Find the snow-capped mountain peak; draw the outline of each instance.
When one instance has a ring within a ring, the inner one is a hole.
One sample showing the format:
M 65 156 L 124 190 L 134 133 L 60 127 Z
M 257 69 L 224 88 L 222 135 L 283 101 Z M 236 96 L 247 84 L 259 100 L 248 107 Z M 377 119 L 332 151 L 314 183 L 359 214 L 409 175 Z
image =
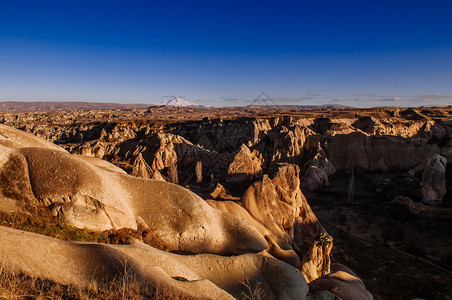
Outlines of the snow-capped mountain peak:
M 163 102 L 157 103 L 155 104 L 162 105 L 170 106 L 183 107 L 200 107 L 200 105 L 190 102 L 178 97 L 173 97 Z

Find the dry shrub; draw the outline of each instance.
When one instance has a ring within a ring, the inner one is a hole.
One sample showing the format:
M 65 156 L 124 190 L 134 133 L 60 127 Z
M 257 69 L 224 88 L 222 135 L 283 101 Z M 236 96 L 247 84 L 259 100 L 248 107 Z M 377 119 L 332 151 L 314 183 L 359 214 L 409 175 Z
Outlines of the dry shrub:
M 5 269 L 1 259 L 5 253 L 0 253 L 0 299 L 163 299 L 186 299 L 181 293 L 174 290 L 162 287 L 155 287 L 143 282 L 137 282 L 128 272 L 130 266 L 124 265 L 124 274 L 117 279 L 104 283 L 92 282 L 88 288 L 82 288 L 71 285 L 62 285 L 48 280 L 10 272 Z M 137 230 L 128 229 L 112 230 L 101 232 L 93 232 L 68 226 L 55 219 L 37 217 L 27 213 L 10 213 L 0 212 L 0 225 L 45 235 L 60 239 L 69 240 L 122 244 L 127 243 L 130 238 L 140 238 L 147 233 L 141 228 Z
M 102 232 L 98 232 L 77 228 L 67 225 L 59 220 L 60 219 L 51 216 L 47 210 L 43 210 L 36 214 L 20 212 L 8 213 L 0 212 L 0 225 L 12 228 L 36 233 L 64 240 L 69 240 L 91 242 L 114 244 L 127 244 L 130 238 L 144 240 L 147 233 L 147 231 L 141 227 L 136 230 L 125 228 L 117 230 L 109 230 Z
M 265 292 L 261 285 L 263 284 L 261 282 L 257 282 L 254 287 L 252 285 L 248 279 L 245 279 L 242 283 L 243 287 L 244 285 L 244 290 L 241 294 L 241 296 L 242 300 L 258 300 L 265 299 Z

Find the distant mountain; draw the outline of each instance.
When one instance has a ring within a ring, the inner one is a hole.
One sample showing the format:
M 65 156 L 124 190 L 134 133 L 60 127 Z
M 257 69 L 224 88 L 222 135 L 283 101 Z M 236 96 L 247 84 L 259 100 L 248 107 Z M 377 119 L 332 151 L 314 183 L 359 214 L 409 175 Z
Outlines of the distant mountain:
M 82 110 L 96 110 L 119 109 L 138 109 L 147 108 L 151 105 L 147 104 L 130 104 L 108 103 L 82 102 L 28 102 L 8 101 L 6 102 L 0 102 L 0 112 L 23 112 L 46 111 L 59 111 Z
M 98 110 L 121 109 L 145 109 L 151 107 L 149 106 L 162 105 L 172 107 L 199 108 L 208 108 L 212 106 L 205 106 L 196 104 L 177 97 L 175 97 L 160 103 L 152 104 L 130 104 L 108 103 L 84 102 L 22 102 L 14 101 L 0 102 L 0 112 L 27 112 L 60 111 L 83 110 Z M 342 109 L 353 108 L 353 107 L 335 104 L 313 105 L 254 105 L 244 106 L 250 109 L 289 109 L 300 110 L 304 109 L 308 110 L 323 109 Z
M 172 98 L 167 100 L 163 102 L 157 103 L 155 104 L 160 105 L 161 105 L 177 107 L 192 107 L 201 108 L 206 106 L 199 105 L 191 102 L 190 102 L 178 97 L 174 97 Z

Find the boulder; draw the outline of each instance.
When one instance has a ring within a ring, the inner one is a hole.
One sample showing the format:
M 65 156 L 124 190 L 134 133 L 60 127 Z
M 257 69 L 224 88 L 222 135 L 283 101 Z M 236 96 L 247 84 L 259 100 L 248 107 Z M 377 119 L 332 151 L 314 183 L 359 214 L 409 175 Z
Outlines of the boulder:
M 224 186 L 219 183 L 217 183 L 215 187 L 211 193 L 208 195 L 212 198 L 216 200 L 232 200 L 236 201 L 240 200 L 240 197 L 236 197 L 231 195 L 231 191 L 230 193 Z

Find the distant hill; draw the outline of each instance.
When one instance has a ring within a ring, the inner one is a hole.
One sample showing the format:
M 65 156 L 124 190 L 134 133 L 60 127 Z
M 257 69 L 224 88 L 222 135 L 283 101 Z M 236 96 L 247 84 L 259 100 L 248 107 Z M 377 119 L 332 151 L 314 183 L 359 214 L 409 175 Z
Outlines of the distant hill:
M 99 110 L 122 109 L 145 109 L 152 106 L 161 105 L 172 107 L 201 108 L 208 108 L 211 106 L 205 106 L 196 104 L 177 97 L 175 97 L 161 103 L 149 104 L 130 104 L 108 103 L 86 102 L 26 102 L 10 101 L 0 102 L 0 112 L 33 112 L 37 111 L 41 112 L 46 111 L 60 111 L 83 110 Z M 354 108 L 352 107 L 335 104 L 325 104 L 323 105 L 249 105 L 244 107 L 251 109 L 289 109 L 300 110 L 304 109 L 308 110 L 323 109 L 341 109 Z
M 347 109 L 354 108 L 354 107 L 336 104 L 311 105 L 278 105 L 274 104 L 276 105 L 249 105 L 245 107 L 247 108 L 264 109 L 294 109 L 301 110 L 305 109 L 305 110 L 326 109 Z
M 118 109 L 135 109 L 148 108 L 151 104 L 130 104 L 108 103 L 82 102 L 27 102 L 7 101 L 5 102 L 0 102 L 0 112 L 22 112 L 45 111 L 87 110 L 95 110 Z

